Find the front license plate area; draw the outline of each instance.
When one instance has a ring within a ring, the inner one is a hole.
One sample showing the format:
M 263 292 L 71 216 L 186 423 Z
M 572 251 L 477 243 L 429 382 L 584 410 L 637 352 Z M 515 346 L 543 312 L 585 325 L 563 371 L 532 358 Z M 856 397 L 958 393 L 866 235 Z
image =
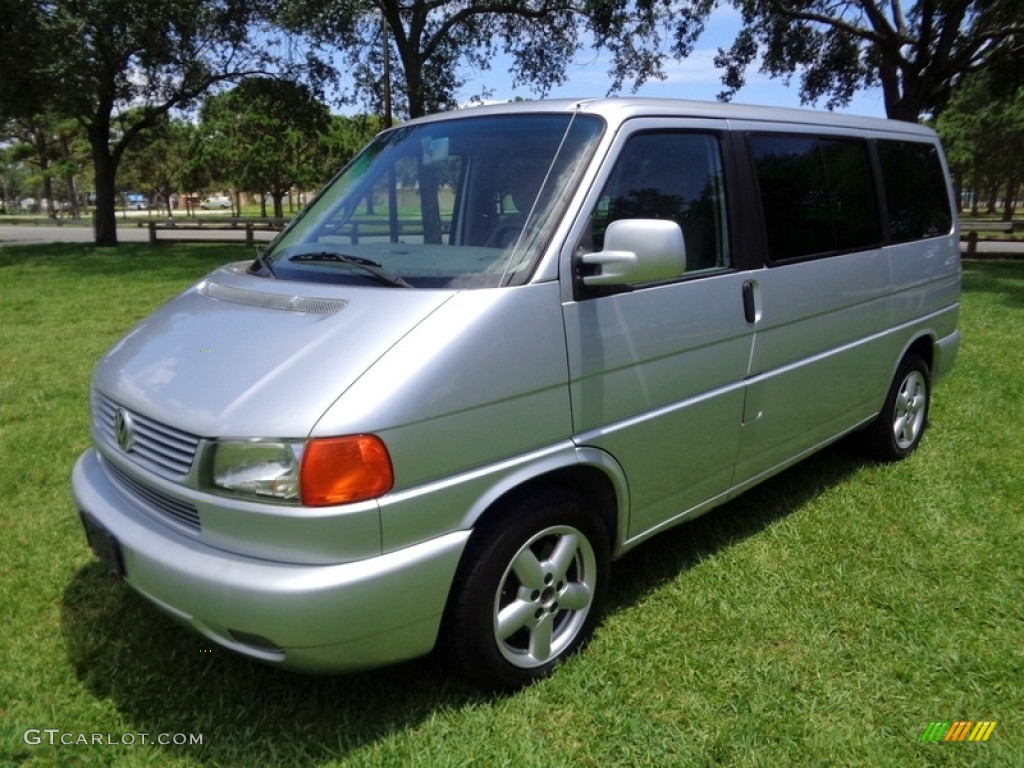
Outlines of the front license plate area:
M 80 512 L 83 525 L 89 546 L 103 564 L 119 578 L 124 578 L 124 568 L 120 545 L 115 537 L 87 513 Z

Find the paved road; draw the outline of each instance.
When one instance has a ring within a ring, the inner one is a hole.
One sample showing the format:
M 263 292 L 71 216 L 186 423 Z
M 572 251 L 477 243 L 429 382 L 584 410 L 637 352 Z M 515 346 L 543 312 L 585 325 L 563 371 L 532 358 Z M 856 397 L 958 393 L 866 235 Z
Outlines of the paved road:
M 0 246 L 7 244 L 50 243 L 68 242 L 75 243 L 93 243 L 93 231 L 90 226 L 70 225 L 36 225 L 0 226 Z M 174 238 L 185 239 L 192 238 L 206 240 L 214 239 L 229 242 L 244 242 L 245 234 L 244 229 L 232 230 L 179 230 L 174 233 Z M 117 233 L 119 242 L 148 242 L 148 229 L 130 221 L 119 225 Z M 269 241 L 277 232 L 256 230 L 253 237 L 258 240 Z

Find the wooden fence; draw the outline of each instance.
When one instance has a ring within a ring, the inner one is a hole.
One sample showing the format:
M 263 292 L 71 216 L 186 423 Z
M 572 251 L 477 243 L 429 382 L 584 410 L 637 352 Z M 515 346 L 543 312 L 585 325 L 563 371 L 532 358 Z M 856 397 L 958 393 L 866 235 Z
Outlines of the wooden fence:
M 287 219 L 267 218 L 205 218 L 154 220 L 138 222 L 139 227 L 148 226 L 150 244 L 162 242 L 226 242 L 234 239 L 220 235 L 215 236 L 211 233 L 235 232 L 244 237 L 245 244 L 251 246 L 256 244 L 255 232 L 265 232 L 276 234 L 287 224 Z M 210 237 L 203 237 L 203 232 L 210 233 Z

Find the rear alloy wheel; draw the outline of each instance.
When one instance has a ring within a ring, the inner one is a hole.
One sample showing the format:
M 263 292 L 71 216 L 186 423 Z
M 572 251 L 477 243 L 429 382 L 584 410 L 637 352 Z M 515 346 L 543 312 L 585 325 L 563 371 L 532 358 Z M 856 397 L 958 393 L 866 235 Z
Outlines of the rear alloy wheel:
M 930 403 L 930 369 L 920 356 L 912 353 L 904 359 L 896 373 L 884 406 L 877 418 L 862 434 L 862 444 L 870 455 L 882 461 L 897 461 L 906 457 L 917 448 L 927 426 Z
M 516 689 L 547 675 L 556 665 L 581 647 L 590 637 L 600 617 L 607 585 L 609 562 L 608 536 L 603 523 L 584 513 L 582 498 L 558 488 L 525 497 L 501 510 L 482 526 L 462 567 L 446 622 L 445 649 L 455 664 L 471 681 L 496 689 Z

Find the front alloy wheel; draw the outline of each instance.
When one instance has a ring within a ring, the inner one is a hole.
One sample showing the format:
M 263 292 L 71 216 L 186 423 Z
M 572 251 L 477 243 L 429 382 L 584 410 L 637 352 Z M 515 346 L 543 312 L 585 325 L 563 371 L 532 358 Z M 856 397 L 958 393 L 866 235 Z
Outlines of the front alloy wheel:
M 572 526 L 553 526 L 537 533 L 517 552 L 503 574 L 494 599 L 493 625 L 496 644 L 502 656 L 512 665 L 525 669 L 541 667 L 558 658 L 581 632 L 593 603 L 596 592 L 597 566 L 594 548 L 584 534 Z
M 445 617 L 439 649 L 468 680 L 484 687 L 501 690 L 515 690 L 549 674 L 554 667 L 585 644 L 599 621 L 607 588 L 610 557 L 609 536 L 604 522 L 589 510 L 585 498 L 563 488 L 538 488 L 505 501 L 480 523 L 461 563 Z

